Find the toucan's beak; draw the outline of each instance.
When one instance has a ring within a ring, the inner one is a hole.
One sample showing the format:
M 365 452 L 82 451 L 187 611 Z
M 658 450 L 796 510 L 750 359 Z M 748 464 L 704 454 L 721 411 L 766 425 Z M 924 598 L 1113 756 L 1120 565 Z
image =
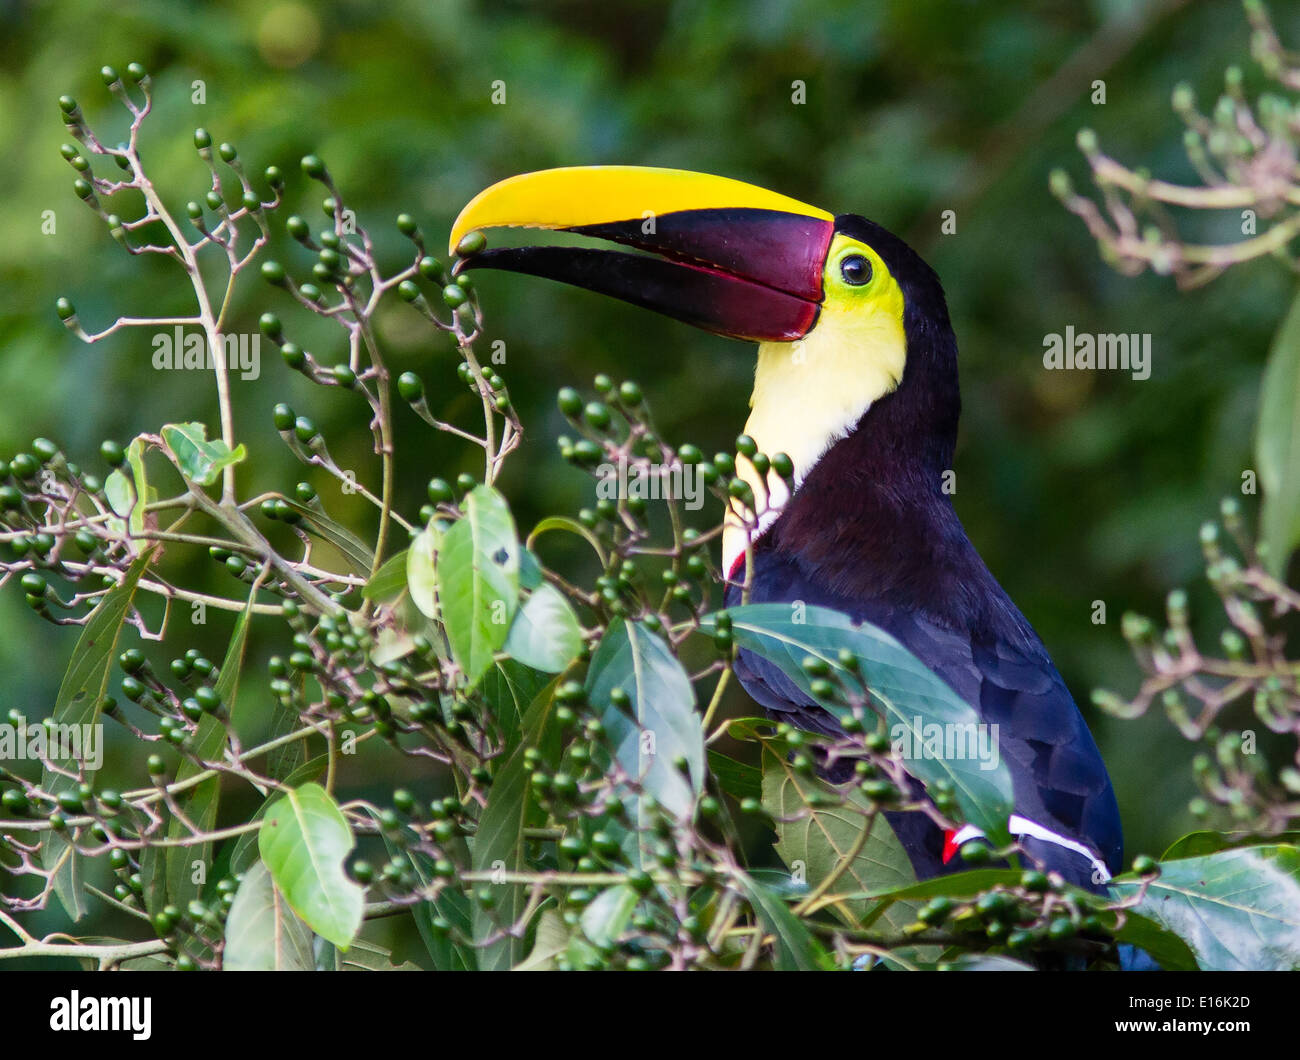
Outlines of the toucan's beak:
M 528 227 L 567 231 L 617 242 L 654 255 L 571 247 L 541 246 L 488 250 L 462 260 L 456 269 L 495 268 L 547 277 L 625 300 L 715 333 L 755 341 L 791 341 L 805 335 L 814 324 L 823 295 L 822 274 L 835 223 L 831 213 L 737 180 L 680 170 L 619 166 L 555 168 L 513 177 L 485 189 L 466 206 L 452 226 L 451 249 L 470 231 L 495 227 Z

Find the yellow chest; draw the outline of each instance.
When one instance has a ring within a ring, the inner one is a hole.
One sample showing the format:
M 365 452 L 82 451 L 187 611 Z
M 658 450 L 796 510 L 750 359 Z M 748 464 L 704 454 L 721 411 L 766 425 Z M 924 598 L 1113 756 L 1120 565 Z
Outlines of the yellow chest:
M 896 299 L 888 298 L 864 313 L 863 307 L 824 305 L 816 325 L 805 338 L 791 343 L 763 343 L 759 347 L 751 409 L 744 431 L 756 440 L 759 451 L 771 456 L 783 452 L 791 458 L 795 472 L 791 485 L 795 490 L 824 453 L 852 430 L 874 401 L 892 391 L 901 380 L 907 353 L 902 318 L 902 297 L 899 291 Z M 758 503 L 757 529 L 748 532 L 755 537 L 774 521 L 790 494 L 784 482 L 772 471 L 765 484 L 747 458 L 738 460 L 738 473 L 751 485 Z M 734 510 L 729 513 L 723 540 L 723 560 L 726 573 L 745 549 L 747 531 Z

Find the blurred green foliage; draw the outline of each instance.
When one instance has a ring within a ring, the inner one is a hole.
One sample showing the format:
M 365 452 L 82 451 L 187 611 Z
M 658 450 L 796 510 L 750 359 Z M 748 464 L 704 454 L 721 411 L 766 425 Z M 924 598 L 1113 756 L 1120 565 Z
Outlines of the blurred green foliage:
M 1047 173 L 1059 165 L 1081 174 L 1073 133 L 1091 125 L 1114 156 L 1188 179 L 1168 92 L 1179 79 L 1215 94 L 1226 64 L 1245 59 L 1248 35 L 1237 0 L 1006 3 L 1002 0 L 772 0 L 397 2 L 49 3 L 0 2 L 0 185 L 5 191 L 0 278 L 0 453 L 49 435 L 97 473 L 97 444 L 184 419 L 216 420 L 208 376 L 152 370 L 148 335 L 127 332 L 92 348 L 79 344 L 55 318 L 55 296 L 71 295 L 88 330 L 106 326 L 116 315 L 181 310 L 186 289 L 163 263 L 127 258 L 72 193 L 55 96 L 70 91 L 98 129 L 113 108 L 96 72 L 103 63 L 143 62 L 156 80 L 156 115 L 146 126 L 145 159 L 174 209 L 207 188 L 190 136 L 199 124 L 237 145 L 255 172 L 274 162 L 290 173 L 289 208 L 324 221 L 296 167 L 302 153 L 319 152 L 394 264 L 405 252 L 390 219 L 409 210 L 437 248 L 460 206 L 493 180 L 538 167 L 606 162 L 678 166 L 747 179 L 837 211 L 863 213 L 910 239 L 940 271 L 961 346 L 965 406 L 955 502 L 978 549 L 1041 634 L 1081 704 L 1093 685 L 1130 688 L 1138 678 L 1117 625 L 1126 608 L 1155 612 L 1170 585 L 1192 586 L 1193 611 L 1215 628 L 1215 609 L 1203 584 L 1196 529 L 1249 466 L 1261 363 L 1290 297 L 1290 278 L 1266 262 L 1244 267 L 1191 295 L 1152 275 L 1126 281 L 1103 266 L 1087 233 L 1047 192 Z M 481 276 L 489 338 L 507 342 L 505 374 L 529 435 L 501 482 L 522 524 L 590 501 L 591 481 L 554 458 L 554 390 L 604 371 L 641 381 L 665 437 L 714 449 L 728 445 L 746 416 L 751 351 L 586 293 L 537 282 Z M 1190 753 L 1158 716 L 1117 724 L 1087 708 L 1116 783 L 1131 853 L 1159 850 L 1189 827 Z M 257 382 L 234 382 L 238 436 L 257 456 L 258 486 L 290 486 L 301 474 L 272 431 L 270 408 L 280 399 L 314 415 L 342 465 L 369 466 L 370 438 L 360 406 L 345 393 L 322 392 L 267 355 Z M 38 717 L 52 700 L 76 631 L 54 637 L 12 592 L 0 598 L 0 665 L 7 701 Z M 1043 337 L 1071 324 L 1080 331 L 1152 333 L 1152 378 L 1042 370 Z M 429 345 L 407 309 L 396 304 L 382 322 L 394 372 L 418 368 L 444 418 L 473 422 L 449 345 Z M 399 505 L 414 513 L 429 475 L 471 470 L 469 448 L 433 435 L 404 410 L 398 425 Z M 306 332 L 310 322 L 254 277 L 243 287 L 235 331 L 255 332 L 257 314 L 273 308 Z M 220 615 L 195 633 L 195 644 L 217 658 L 231 623 Z M 372 517 L 355 497 L 349 509 L 332 482 L 315 482 L 342 515 Z M 1282 37 L 1300 40 L 1300 15 L 1276 11 Z M 281 231 L 270 256 L 304 264 Z M 956 209 L 956 234 L 940 235 L 941 211 Z M 1094 79 L 1106 80 L 1106 104 L 1089 102 Z M 1093 625 L 1093 601 L 1106 601 L 1108 624 Z M 56 234 L 41 234 L 45 210 L 55 210 Z M 506 104 L 492 105 L 493 81 L 505 82 Z M 806 104 L 793 104 L 794 81 L 806 83 Z M 275 647 L 254 639 L 254 665 Z

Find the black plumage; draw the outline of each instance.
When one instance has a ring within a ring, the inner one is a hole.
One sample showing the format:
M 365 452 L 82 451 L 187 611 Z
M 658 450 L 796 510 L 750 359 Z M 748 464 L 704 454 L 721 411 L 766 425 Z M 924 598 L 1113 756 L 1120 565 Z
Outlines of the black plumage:
M 1013 779 L 1016 813 L 1094 850 L 1113 872 L 1122 864 L 1122 840 L 1118 811 L 1109 777 L 1091 734 L 1039 638 L 986 567 L 966 535 L 942 483 L 951 469 L 960 409 L 956 345 L 941 284 L 929 266 L 900 239 L 870 221 L 849 214 L 836 218 L 836 229 L 875 248 L 903 290 L 907 352 L 903 379 L 893 392 L 876 400 L 848 436 L 832 444 L 810 471 L 773 525 L 754 544 L 754 575 L 750 603 L 799 601 L 833 608 L 888 631 L 950 685 L 986 722 L 999 724 L 1001 753 Z M 743 686 L 770 714 L 815 732 L 836 733 L 837 723 L 774 666 L 749 652 L 741 652 L 735 669 Z M 890 817 L 922 878 L 960 866 L 942 862 L 944 836 L 926 817 L 915 813 Z M 1029 839 L 1026 849 L 1075 883 L 1095 887 L 1089 860 L 1053 844 Z M 733 582 L 726 593 L 729 607 L 739 603 L 740 587 Z

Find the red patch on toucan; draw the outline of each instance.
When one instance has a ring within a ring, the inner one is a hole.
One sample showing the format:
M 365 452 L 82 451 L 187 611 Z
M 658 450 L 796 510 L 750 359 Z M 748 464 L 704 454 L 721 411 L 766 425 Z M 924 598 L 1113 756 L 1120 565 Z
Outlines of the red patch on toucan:
M 731 581 L 735 581 L 739 572 L 741 581 L 743 581 L 743 565 L 746 553 L 742 552 L 733 560 L 730 569 L 727 573 L 727 580 Z
M 957 834 L 957 830 L 945 830 L 944 835 L 944 844 L 942 856 L 942 861 L 945 865 L 956 855 L 959 849 L 959 845 L 955 841 Z

